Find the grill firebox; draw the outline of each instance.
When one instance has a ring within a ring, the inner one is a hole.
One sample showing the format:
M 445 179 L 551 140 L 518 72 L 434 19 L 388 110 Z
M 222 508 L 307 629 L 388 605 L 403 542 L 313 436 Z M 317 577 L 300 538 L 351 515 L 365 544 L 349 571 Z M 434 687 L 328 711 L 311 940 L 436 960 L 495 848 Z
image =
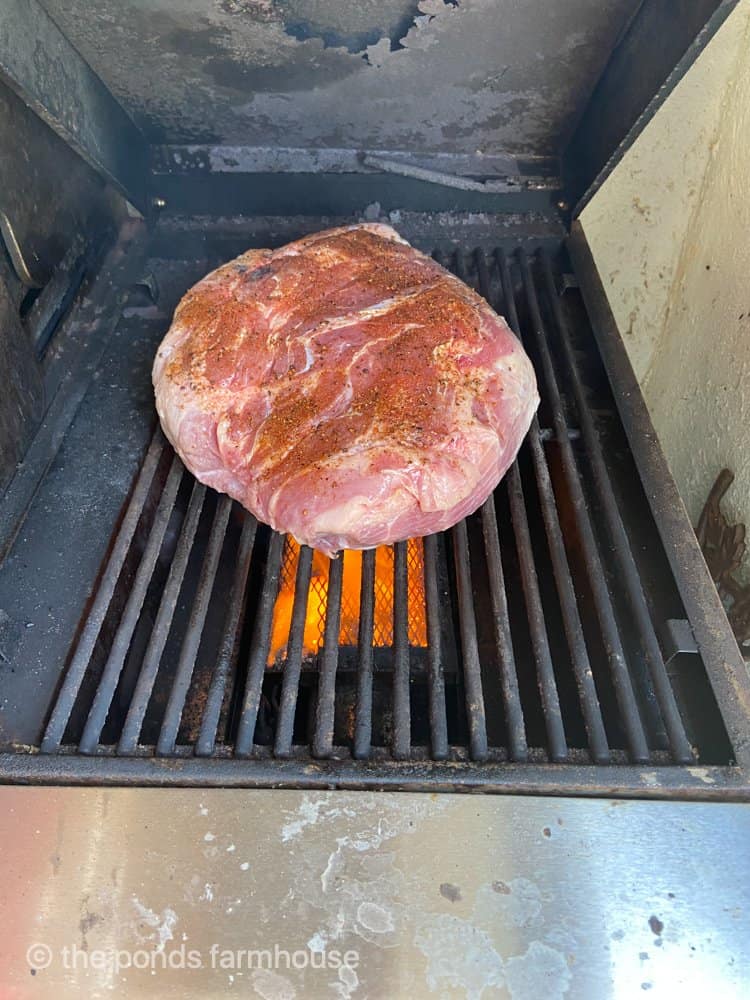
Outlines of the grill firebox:
M 565 256 L 542 249 L 506 246 L 434 255 L 485 296 L 520 335 L 537 371 L 542 404 L 516 463 L 483 508 L 447 533 L 364 554 L 348 552 L 331 561 L 268 530 L 235 504 L 194 482 L 156 429 L 118 523 L 37 734 L 8 747 L 2 759 L 6 771 L 23 779 L 197 784 L 370 786 L 643 792 L 645 772 L 659 788 L 689 794 L 700 782 L 695 769 L 708 769 L 724 787 L 734 781 L 733 750 L 647 501 Z M 165 330 L 169 314 L 130 304 L 120 321 L 147 325 L 154 344 Z M 194 280 L 197 264 L 170 262 L 170 277 L 177 295 Z M 675 644 L 674 635 L 690 635 L 690 643 Z

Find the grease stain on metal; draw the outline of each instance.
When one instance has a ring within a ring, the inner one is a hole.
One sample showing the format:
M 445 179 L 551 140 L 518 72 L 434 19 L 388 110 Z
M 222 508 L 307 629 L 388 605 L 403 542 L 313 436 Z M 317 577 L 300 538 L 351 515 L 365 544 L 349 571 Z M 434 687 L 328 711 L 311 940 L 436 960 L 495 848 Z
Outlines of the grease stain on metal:
M 690 775 L 698 779 L 705 784 L 715 784 L 715 780 L 709 773 L 707 768 L 695 767 L 688 767 L 687 770 Z
M 378 904 L 365 901 L 360 904 L 357 909 L 357 920 L 360 925 L 368 930 L 378 934 L 386 933 L 394 929 L 394 924 L 393 917 L 390 911 Z
M 297 992 L 291 980 L 276 972 L 266 969 L 254 969 L 251 978 L 254 992 L 264 1000 L 295 1000 Z
M 161 913 L 157 913 L 141 902 L 137 897 L 133 895 L 132 904 L 138 916 L 139 928 L 136 928 L 136 934 L 141 941 L 149 941 L 155 944 L 155 952 L 160 953 L 164 951 L 166 943 L 174 938 L 174 930 L 178 922 L 177 913 L 170 907 L 165 907 Z M 151 929 L 147 934 L 142 931 L 143 925 Z
M 490 927 L 497 922 L 501 926 L 528 927 L 536 923 L 541 913 L 543 904 L 541 893 L 535 882 L 523 877 L 517 877 L 505 883 L 482 884 L 479 888 L 476 895 L 473 918 L 478 924 Z M 505 885 L 508 891 L 499 891 L 494 887 L 499 884 Z
M 447 988 L 464 989 L 467 1000 L 480 1000 L 485 988 L 502 986 L 505 981 L 503 960 L 494 947 L 491 937 L 484 931 L 473 926 L 470 922 L 448 914 L 432 914 L 419 921 L 414 937 L 414 943 L 427 959 L 426 982 L 432 992 L 443 991 Z
M 548 1000 L 558 1000 L 567 993 L 572 975 L 564 956 L 558 951 L 539 941 L 532 941 L 523 955 L 509 958 L 505 965 L 506 985 L 513 1000 L 527 1000 L 532 997 L 544 997 Z

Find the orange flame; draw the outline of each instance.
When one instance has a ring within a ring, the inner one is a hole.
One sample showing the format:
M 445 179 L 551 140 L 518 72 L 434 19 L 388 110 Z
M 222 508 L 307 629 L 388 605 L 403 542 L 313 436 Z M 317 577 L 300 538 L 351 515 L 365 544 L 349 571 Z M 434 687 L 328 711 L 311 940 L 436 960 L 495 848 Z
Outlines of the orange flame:
M 283 551 L 279 590 L 275 605 L 268 662 L 269 666 L 285 657 L 294 603 L 295 580 L 300 547 L 293 539 L 287 536 Z M 330 560 L 315 550 L 312 561 L 311 581 L 308 591 L 303 638 L 303 655 L 315 655 L 322 645 L 325 626 Z M 374 612 L 373 646 L 386 647 L 393 643 L 393 611 L 394 555 L 392 546 L 382 546 L 376 549 L 375 562 Z M 362 566 L 362 552 L 347 549 L 339 558 L 343 559 L 341 610 L 339 634 L 339 645 L 357 645 L 358 636 Z M 423 567 L 423 547 L 421 539 L 410 539 L 407 544 L 408 590 L 408 635 L 411 646 L 427 646 L 427 635 Z

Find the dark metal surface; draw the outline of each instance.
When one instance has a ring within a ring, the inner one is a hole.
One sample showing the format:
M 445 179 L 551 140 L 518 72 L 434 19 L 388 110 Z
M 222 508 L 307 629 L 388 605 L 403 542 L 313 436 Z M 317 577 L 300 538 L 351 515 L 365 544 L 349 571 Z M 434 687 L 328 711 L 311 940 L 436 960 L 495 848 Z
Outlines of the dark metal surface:
M 448 756 L 448 731 L 446 713 L 444 664 L 443 642 L 440 615 L 440 600 L 438 586 L 438 561 L 437 540 L 433 535 L 424 539 L 424 565 L 428 652 L 428 685 L 431 757 L 435 760 L 445 760 Z M 517 715 L 515 721 L 518 726 Z
M 607 177 L 692 65 L 737 4 L 738 0 L 644 0 L 611 58 L 563 155 L 563 172 L 569 197 L 577 215 Z
M 375 550 L 369 550 L 362 555 L 362 573 L 360 593 L 360 610 L 358 634 L 359 655 L 354 743 L 353 754 L 356 759 L 366 759 L 371 751 L 372 729 L 373 675 L 374 594 L 375 584 Z
M 145 140 L 126 113 L 37 0 L 5 0 L 0 7 L 0 74 L 27 105 L 91 166 L 110 181 L 138 207 L 145 207 L 145 188 L 148 159 Z
M 483 506 L 481 516 L 490 587 L 490 595 L 499 680 L 502 689 L 508 732 L 509 756 L 512 761 L 523 761 L 527 759 L 527 744 L 511 635 L 494 499 L 490 497 Z M 437 603 L 437 597 L 430 598 L 430 587 L 435 588 L 434 572 L 427 563 L 426 568 L 428 615 L 431 606 Z M 430 647 L 437 646 L 439 651 L 439 631 L 435 630 L 429 634 Z M 428 543 L 427 539 L 424 546 L 427 552 Z M 430 547 L 434 546 L 434 541 L 430 541 Z
M 197 144 L 179 145 L 153 145 L 150 150 L 152 171 L 155 175 L 229 173 L 249 174 L 268 173 L 363 173 L 373 169 L 365 164 L 369 155 L 360 149 L 327 147 L 305 148 L 275 145 L 271 147 L 258 146 Z M 511 187 L 534 186 L 560 187 L 560 164 L 557 156 L 515 156 L 505 153 L 488 153 L 482 150 L 431 152 L 422 149 L 409 152 L 382 152 L 378 154 L 396 167 L 415 168 L 438 176 L 431 178 L 437 183 L 469 180 L 484 177 L 502 185 L 501 190 Z
M 268 658 L 285 548 L 282 539 L 190 479 L 157 434 L 100 573 L 56 697 L 48 691 L 34 712 L 48 708 L 42 752 L 0 758 L 0 772 L 24 780 L 83 780 L 204 783 L 328 785 L 502 789 L 669 795 L 746 794 L 747 773 L 733 763 L 717 708 L 701 695 L 715 666 L 702 645 L 687 675 L 673 660 L 664 676 L 680 724 L 688 718 L 691 750 L 687 760 L 667 723 L 669 701 L 657 696 L 663 662 L 648 664 L 650 629 L 661 637 L 665 621 L 685 617 L 663 551 L 640 542 L 650 530 L 647 501 L 610 477 L 622 449 L 609 388 L 590 347 L 583 352 L 578 341 L 589 336 L 583 318 L 569 331 L 569 314 L 558 309 L 554 267 L 543 257 L 459 252 L 452 263 L 457 272 L 489 298 L 523 336 L 540 376 L 542 407 L 516 463 L 485 508 L 446 535 L 425 539 L 423 564 L 415 570 L 402 544 L 392 561 L 393 635 L 390 648 L 374 645 L 375 559 L 371 552 L 361 560 L 358 650 L 339 645 L 343 582 L 350 553 L 330 562 L 321 650 L 311 657 L 304 649 L 305 616 L 313 574 L 313 553 L 304 547 L 291 568 L 290 616 L 283 664 Z M 193 264 L 150 260 L 163 292 L 149 325 L 154 344 L 168 320 L 170 304 L 191 277 Z M 412 645 L 407 607 L 415 572 L 422 578 L 427 649 Z M 5 724 L 5 747 L 39 746 L 42 732 L 16 718 L 16 738 Z M 624 565 L 629 558 L 649 598 L 645 612 L 627 592 Z M 628 522 L 612 528 L 608 489 L 616 512 L 629 510 Z M 17 701 L 24 686 L 0 673 L 0 694 L 15 686 Z M 586 413 L 607 413 L 607 435 Z M 13 552 L 24 553 L 25 539 L 18 539 Z M 696 606 L 687 614 L 695 628 Z
M 543 608 L 534 558 L 523 490 L 518 467 L 515 463 L 508 473 L 509 483 L 508 487 L 511 517 L 517 552 L 533 653 L 536 666 L 539 687 L 551 760 L 558 762 L 564 761 L 567 756 L 567 745 Z
M 13 280 L 6 261 L 0 257 L 0 378 L 3 384 L 0 394 L 0 493 L 15 472 L 17 462 L 21 459 L 43 413 L 44 389 L 40 370 L 37 364 L 32 342 L 21 324 L 18 297 L 13 292 Z
M 188 560 L 191 553 L 205 497 L 206 487 L 196 481 L 193 487 L 187 512 L 162 596 L 141 669 L 118 745 L 118 753 L 127 753 L 135 750 L 164 649 L 184 578 Z M 95 741 L 98 742 L 101 731 L 95 733 Z
M 305 753 L 294 759 L 277 760 L 258 752 L 250 767 L 246 760 L 222 756 L 197 758 L 183 752 L 169 759 L 143 755 L 122 757 L 106 754 L 79 757 L 69 754 L 0 753 L 0 780 L 24 784 L 180 786 L 185 787 L 287 787 L 313 789 L 371 789 L 436 792 L 467 791 L 519 794 L 570 795 L 648 799 L 678 798 L 687 800 L 750 801 L 750 783 L 746 771 L 732 766 L 664 767 L 657 766 L 636 767 L 623 763 L 619 754 L 614 765 L 592 766 L 589 758 L 566 764 L 554 764 L 535 756 L 526 763 L 515 763 L 502 759 L 488 761 L 481 765 L 472 764 L 465 755 L 449 761 L 435 761 L 424 758 L 405 762 L 379 756 L 366 762 L 337 757 L 321 761 L 311 760 Z
M 596 688 L 590 664 L 568 559 L 565 550 L 563 535 L 546 458 L 542 442 L 543 438 L 536 414 L 533 419 L 529 440 L 542 513 L 570 651 L 572 664 L 576 677 L 582 709 L 593 757 L 597 763 L 608 763 L 609 750 Z M 498 258 L 504 297 L 509 321 L 514 331 L 520 336 L 521 332 L 513 295 L 507 258 L 501 253 Z M 480 289 L 485 297 L 489 297 L 489 278 L 483 254 L 478 255 L 478 267 Z M 558 732 L 555 737 L 559 746 L 563 741 L 563 734 Z M 516 470 L 510 474 L 518 477 Z
M 139 267 L 139 249 L 144 249 L 145 226 L 131 222 L 123 227 L 118 241 L 108 254 L 89 292 L 69 317 L 68 328 L 58 353 L 50 352 L 47 358 L 44 382 L 47 399 L 47 407 L 44 418 L 24 454 L 24 461 L 17 469 L 0 503 L 0 561 L 4 557 L 22 525 L 32 499 L 42 479 L 61 446 L 67 430 L 81 405 L 109 342 L 109 338 L 120 316 L 130 277 Z M 29 349 L 33 350 L 27 331 L 19 330 L 19 337 L 27 338 Z M 15 369 L 9 365 L 6 371 L 12 373 Z
M 409 177 L 440 186 L 489 194 L 494 193 L 507 193 L 521 187 L 559 190 L 561 185 L 558 177 L 540 178 L 522 178 L 516 168 L 511 178 L 498 179 L 486 176 L 485 170 L 480 172 L 486 179 L 478 180 L 455 173 L 450 173 L 425 167 L 399 159 L 393 159 L 369 153 L 363 153 L 360 158 L 363 165 L 377 171 Z
M 466 719 L 468 723 L 470 752 L 472 760 L 480 761 L 486 759 L 488 752 L 486 716 L 477 638 L 477 627 L 473 597 L 472 578 L 466 523 L 462 520 L 452 530 L 456 571 L 456 585 L 458 600 L 458 613 L 464 677 Z
M 188 4 L 181 0 L 154 0 L 124 4 L 119 0 L 44 0 L 45 8 L 151 141 L 275 147 L 333 148 L 474 154 L 556 155 L 590 93 L 624 24 L 639 0 L 534 0 L 520 4 L 514 0 L 357 0 L 225 0 Z
M 153 235 L 150 252 L 154 259 L 174 262 L 173 267 L 186 269 L 191 261 L 196 280 L 207 267 L 207 260 L 227 260 L 251 247 L 275 247 L 325 228 L 351 224 L 352 214 L 324 214 L 319 216 L 299 214 L 306 206 L 298 201 L 289 216 L 271 214 L 262 206 L 260 215 L 249 215 L 245 206 L 238 215 L 227 218 L 195 213 L 193 207 L 184 215 L 162 214 Z M 468 215 L 449 211 L 450 199 L 437 198 L 431 211 L 419 212 L 398 205 L 389 210 L 381 200 L 381 192 L 372 190 L 370 200 L 380 204 L 378 219 L 392 224 L 413 245 L 428 253 L 436 248 L 443 253 L 453 252 L 457 246 L 475 246 L 490 251 L 499 245 L 513 249 L 523 245 L 533 249 L 546 245 L 552 251 L 559 249 L 567 234 L 558 213 L 524 213 L 484 211 Z M 177 301 L 173 297 L 162 303 L 165 316 Z M 298 183 L 297 191 L 307 193 L 299 178 L 285 178 L 291 184 Z M 362 212 L 369 202 L 361 202 L 356 211 Z M 439 190 L 432 188 L 432 195 L 437 197 Z M 246 178 L 244 197 L 248 197 Z M 210 212 L 215 210 L 206 204 L 205 209 Z
M 583 296 L 603 362 L 612 381 L 618 388 L 615 400 L 654 519 L 704 662 L 712 664 L 708 675 L 719 706 L 738 762 L 743 769 L 750 767 L 750 681 L 747 670 L 690 524 L 688 516 L 659 444 L 636 378 L 609 307 L 603 287 L 580 224 L 574 223 L 569 243 L 570 250 L 581 285 Z
M 116 587 L 165 446 L 163 435 L 159 431 L 153 441 L 142 467 L 94 601 L 56 701 L 55 707 L 46 728 L 41 747 L 44 752 L 51 752 L 59 748 L 67 724 Z
M 392 751 L 395 759 L 408 759 L 411 745 L 410 676 L 410 662 L 408 628 L 408 571 L 406 542 L 399 542 L 394 547 L 393 604 L 393 732 Z
M 684 619 L 668 619 L 664 624 L 661 636 L 661 644 L 664 651 L 664 662 L 667 667 L 675 657 L 681 654 L 686 653 L 698 655 L 699 651 L 690 623 Z
M 4 209 L 0 213 L 0 239 L 16 277 L 20 283 L 28 288 L 36 288 L 39 283 L 32 272 L 32 267 L 19 241 L 16 228 Z
M 548 256 L 541 250 L 545 289 L 554 319 L 576 405 L 578 419 L 586 446 L 597 494 L 603 509 L 612 541 L 613 550 L 618 560 L 618 576 L 622 581 L 643 642 L 654 688 L 675 760 L 684 763 L 690 762 L 693 756 L 667 675 L 641 581 L 607 470 L 593 418 L 585 397 L 585 391 L 578 371 L 565 320 L 560 305 Z
M 44 389 L 42 372 L 35 356 L 51 334 L 84 277 L 85 267 L 73 267 L 72 280 L 65 282 L 56 270 L 69 247 L 81 238 L 90 225 L 96 226 L 102 236 L 106 230 L 110 201 L 99 178 L 63 141 L 46 127 L 0 79 L 0 314 L 0 379 L 3 388 L 0 394 L 0 493 L 5 488 L 37 429 L 44 412 L 45 399 L 50 400 L 54 394 Z M 44 288 L 29 310 L 33 290 Z M 0 12 L 0 50 L 2 42 L 3 8 Z
M 74 241 L 56 268 L 50 280 L 35 300 L 25 318 L 24 324 L 35 346 L 37 355 L 41 357 L 44 353 L 59 324 L 71 305 L 81 286 L 94 256 L 94 249 L 92 245 L 86 246 L 84 239 L 80 238 Z
M 261 687 L 270 645 L 273 612 L 277 595 L 283 543 L 283 538 L 274 532 L 270 542 L 260 602 L 254 624 L 251 652 L 248 662 L 243 702 L 236 742 L 235 751 L 238 756 L 245 756 L 251 753 L 261 697 Z
M 60 396 L 60 406 L 54 398 L 45 421 L 0 505 L 3 526 L 17 527 L 0 566 L 0 732 L 1 743 L 25 743 L 34 732 L 40 737 L 71 648 L 111 546 L 113 530 L 120 520 L 154 428 L 153 401 L 149 373 L 160 334 L 137 321 L 123 319 L 121 312 L 128 268 L 139 254 L 138 241 L 127 240 L 114 249 L 110 262 L 65 321 L 44 357 L 48 398 Z
M 251 563 L 256 535 L 257 523 L 253 517 L 245 513 L 237 551 L 235 567 L 231 585 L 219 652 L 206 702 L 205 710 L 196 745 L 196 756 L 207 756 L 214 752 L 223 701 L 228 680 L 238 661 L 239 651 L 239 641 L 245 616 L 245 589 Z M 134 730 L 134 741 L 140 732 Z
M 19 280 L 27 287 L 44 287 L 70 246 L 78 239 L 88 239 L 90 230 L 101 234 L 116 206 L 102 179 L 5 84 L 0 76 L 0 228 L 0 248 L 4 242 Z M 4 14 L 0 10 L 0 26 Z
M 214 588 L 219 561 L 231 510 L 231 500 L 224 495 L 217 504 L 188 625 L 178 661 L 174 680 L 172 684 L 156 747 L 156 755 L 169 756 L 174 750 L 189 688 L 196 666 L 196 661 L 208 610 L 209 601 Z
M 164 213 L 189 213 L 224 216 L 265 214 L 282 217 L 300 213 L 313 216 L 327 215 L 350 216 L 354 214 L 399 212 L 407 206 L 411 211 L 423 213 L 555 213 L 560 188 L 550 187 L 531 188 L 516 184 L 501 192 L 446 187 L 419 178 L 372 171 L 361 173 L 229 173 L 196 173 L 155 175 L 151 182 L 154 195 L 164 199 Z
M 520 258 L 523 283 L 531 316 L 531 326 L 541 358 L 545 381 L 550 397 L 553 421 L 559 444 L 565 478 L 572 497 L 574 514 L 579 528 L 581 548 L 593 594 L 596 612 L 603 635 L 611 668 L 613 682 L 626 729 L 632 754 L 637 761 L 648 760 L 648 745 L 646 735 L 635 697 L 632 677 L 629 671 L 611 596 L 607 587 L 601 550 L 597 547 L 589 504 L 586 500 L 566 426 L 562 399 L 543 325 L 538 301 L 527 258 L 522 252 Z
M 166 483 L 160 498 L 152 528 L 135 577 L 129 589 L 128 598 L 120 618 L 100 680 L 80 739 L 79 748 L 82 753 L 93 753 L 99 742 L 115 691 L 151 579 L 172 512 L 183 471 L 181 464 L 175 457 L 172 461 Z M 46 732 L 43 747 L 56 737 L 55 727 Z M 68 674 L 66 681 L 73 675 L 80 676 L 77 666 L 82 654 L 77 652 L 76 669 Z M 108 568 L 108 590 L 112 580 L 116 580 L 117 574 Z M 72 692 L 65 690 L 65 702 L 70 699 Z M 180 683 L 179 667 L 175 687 Z
M 302 665 L 304 624 L 310 584 L 313 551 L 307 546 L 303 546 L 300 552 L 295 583 L 294 604 L 291 618 L 278 721 L 274 745 L 275 756 L 282 757 L 290 754 L 292 747 L 294 718 L 297 702 Z
M 335 689 L 339 652 L 339 634 L 343 565 L 343 557 L 331 561 L 328 587 L 323 644 L 323 651 L 320 664 L 320 677 L 316 701 L 314 734 L 312 742 L 312 752 L 315 757 L 331 756 L 333 752 L 334 722 L 335 716 Z

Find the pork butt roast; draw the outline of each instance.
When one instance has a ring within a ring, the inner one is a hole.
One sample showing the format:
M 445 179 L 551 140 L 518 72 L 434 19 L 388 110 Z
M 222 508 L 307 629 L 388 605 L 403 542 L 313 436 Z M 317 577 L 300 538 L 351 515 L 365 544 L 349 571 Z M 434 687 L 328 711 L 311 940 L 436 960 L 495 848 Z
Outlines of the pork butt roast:
M 330 555 L 344 548 L 364 549 L 446 529 L 482 505 L 515 457 L 539 402 L 533 368 L 515 334 L 480 296 L 384 224 L 360 224 L 319 232 L 275 250 L 251 250 L 207 275 L 187 292 L 157 353 L 153 369 L 156 404 L 163 430 L 189 470 L 203 483 L 234 498 L 262 522 Z

